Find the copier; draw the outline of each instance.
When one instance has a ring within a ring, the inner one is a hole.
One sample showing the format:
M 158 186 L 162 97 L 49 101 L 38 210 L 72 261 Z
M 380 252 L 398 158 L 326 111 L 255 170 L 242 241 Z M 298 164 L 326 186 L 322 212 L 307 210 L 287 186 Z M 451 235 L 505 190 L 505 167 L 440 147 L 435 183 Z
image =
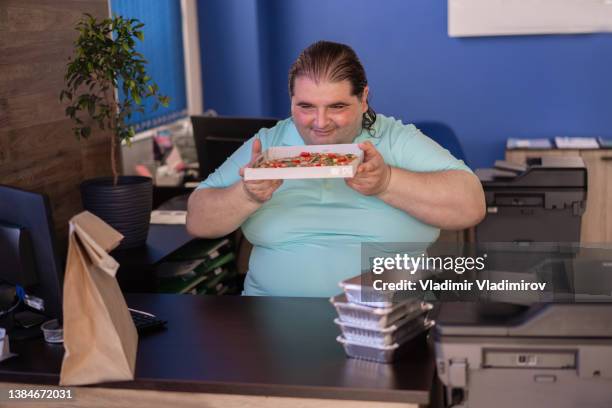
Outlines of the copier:
M 494 168 L 476 170 L 485 194 L 487 213 L 483 221 L 475 227 L 475 235 L 477 251 L 488 256 L 487 267 L 491 269 L 518 272 L 525 272 L 539 268 L 548 263 L 570 257 L 580 242 L 581 220 L 586 207 L 587 189 L 587 171 L 582 158 L 575 156 L 553 156 L 538 158 L 530 158 L 525 165 L 496 160 Z
M 579 246 L 581 219 L 586 204 L 587 175 L 584 163 L 580 157 L 545 157 L 529 160 L 525 166 L 497 161 L 495 169 L 476 170 L 486 194 L 487 216 L 476 228 L 477 252 L 487 254 L 487 268 L 474 277 L 499 281 L 506 279 L 513 281 L 546 282 L 555 290 L 544 292 L 539 291 L 479 293 L 479 301 L 445 302 L 438 303 L 434 336 L 438 377 L 444 385 L 447 406 L 466 408 L 612 407 L 612 249 L 585 249 Z
M 535 242 L 580 242 L 581 217 L 585 210 L 587 191 L 587 171 L 582 158 L 568 156 L 529 158 L 526 165 L 497 161 L 493 169 L 478 169 L 476 173 L 482 184 L 485 193 L 487 212 L 485 219 L 476 227 L 476 242 L 513 242 L 519 244 Z
M 542 303 L 529 306 L 492 303 L 455 302 L 441 304 L 434 333 L 438 376 L 445 387 L 447 406 L 466 408 L 539 408 L 544 407 L 567 408 L 571 407 L 592 408 L 612 407 L 612 303 Z

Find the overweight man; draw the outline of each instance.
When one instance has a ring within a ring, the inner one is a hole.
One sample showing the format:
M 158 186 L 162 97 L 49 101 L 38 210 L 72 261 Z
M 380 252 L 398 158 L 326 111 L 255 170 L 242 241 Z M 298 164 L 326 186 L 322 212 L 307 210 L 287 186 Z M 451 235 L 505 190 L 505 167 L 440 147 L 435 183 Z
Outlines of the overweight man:
M 291 100 L 291 117 L 280 121 L 271 129 L 262 129 L 233 154 L 191 194 L 188 204 L 187 229 L 194 236 L 211 238 L 223 236 L 239 228 L 253 245 L 243 294 L 278 296 L 330 296 L 339 293 L 338 282 L 361 273 L 361 243 L 431 243 L 437 239 L 440 229 L 457 230 L 476 225 L 485 215 L 485 200 L 480 182 L 467 166 L 413 126 L 374 112 L 368 101 L 369 88 L 364 68 L 353 50 L 347 45 L 319 40 L 301 52 L 289 71 L 289 92 Z M 299 146 L 356 143 L 365 154 L 354 178 L 340 179 L 269 180 L 247 181 L 243 180 L 243 168 L 253 163 L 263 150 L 277 146 Z

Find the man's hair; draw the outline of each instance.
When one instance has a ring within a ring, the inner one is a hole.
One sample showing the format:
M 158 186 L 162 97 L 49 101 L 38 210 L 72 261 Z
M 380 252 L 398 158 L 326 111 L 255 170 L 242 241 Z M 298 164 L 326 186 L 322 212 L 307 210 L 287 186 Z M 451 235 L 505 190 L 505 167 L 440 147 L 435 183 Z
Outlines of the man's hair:
M 305 76 L 315 81 L 326 80 L 332 82 L 340 82 L 347 79 L 350 83 L 352 95 L 361 98 L 368 83 L 364 68 L 354 50 L 348 45 L 326 41 L 318 41 L 303 50 L 289 70 L 289 93 L 291 98 L 294 94 L 295 79 L 300 76 Z M 376 119 L 376 114 L 370 106 L 369 101 L 365 101 L 368 105 L 368 110 L 363 114 L 362 127 L 372 133 L 372 127 Z

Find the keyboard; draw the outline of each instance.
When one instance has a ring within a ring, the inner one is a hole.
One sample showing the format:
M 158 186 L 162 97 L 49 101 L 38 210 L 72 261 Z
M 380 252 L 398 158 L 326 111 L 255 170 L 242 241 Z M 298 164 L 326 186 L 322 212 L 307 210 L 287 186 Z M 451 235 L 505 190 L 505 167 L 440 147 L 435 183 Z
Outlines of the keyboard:
M 130 313 L 134 322 L 136 328 L 139 333 L 162 328 L 167 324 L 167 321 L 163 320 L 152 314 L 146 312 L 133 309 L 129 308 Z

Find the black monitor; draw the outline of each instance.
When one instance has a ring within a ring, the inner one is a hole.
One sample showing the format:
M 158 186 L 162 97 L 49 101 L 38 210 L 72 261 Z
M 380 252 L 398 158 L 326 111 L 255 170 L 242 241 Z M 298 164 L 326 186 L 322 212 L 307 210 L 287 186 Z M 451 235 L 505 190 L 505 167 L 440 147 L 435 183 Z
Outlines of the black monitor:
M 45 308 L 41 312 L 50 317 L 62 319 L 62 300 L 63 271 L 57 249 L 49 201 L 46 195 L 30 192 L 7 186 L 0 185 L 0 248 L 0 280 L 6 285 L 17 285 L 22 286 L 31 301 L 26 303 L 33 306 L 38 299 Z
M 260 129 L 273 127 L 279 119 L 266 118 L 226 117 L 192 116 L 193 129 L 199 164 L 199 170 L 200 178 L 204 179 L 223 163 L 226 159 L 246 141 L 257 133 Z

